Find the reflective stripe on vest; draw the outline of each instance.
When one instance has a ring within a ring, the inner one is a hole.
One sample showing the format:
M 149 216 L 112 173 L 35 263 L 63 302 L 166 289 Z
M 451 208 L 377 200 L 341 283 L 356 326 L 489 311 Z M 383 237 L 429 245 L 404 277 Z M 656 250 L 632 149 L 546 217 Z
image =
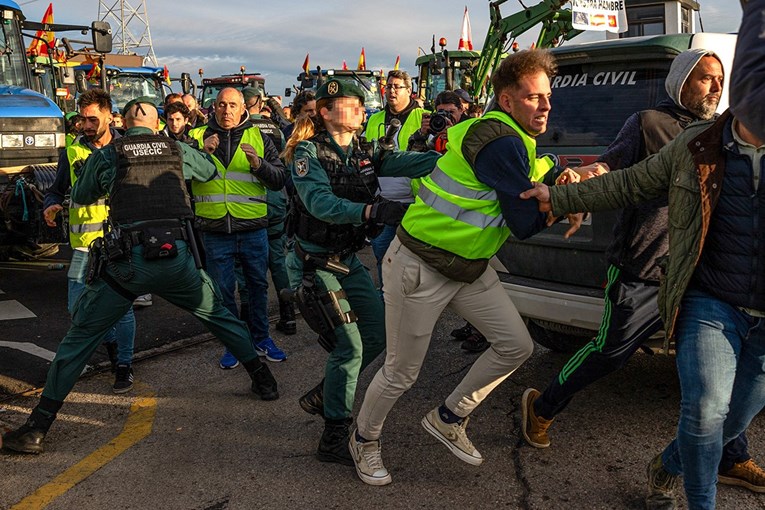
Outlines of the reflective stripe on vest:
M 424 177 L 414 204 L 410 207 L 401 223 L 410 235 L 424 242 L 468 259 L 487 259 L 495 255 L 510 234 L 501 210 L 496 191 L 478 180 L 462 152 L 464 136 L 473 124 L 490 119 L 496 119 L 512 128 L 517 132 L 528 152 L 530 169 L 529 176 L 531 180 L 540 180 L 553 165 L 549 158 L 536 159 L 536 144 L 534 139 L 527 134 L 506 114 L 497 111 L 488 113 L 483 117 L 462 122 L 448 130 L 448 151 L 438 162 L 433 172 L 428 176 Z
M 108 206 L 103 198 L 92 204 L 83 204 L 71 203 L 69 211 L 69 237 L 71 248 L 77 248 L 88 247 L 95 239 L 103 236 L 103 223 L 108 219 Z M 66 150 L 70 171 L 70 180 L 73 187 L 77 178 L 75 170 L 75 164 L 83 164 L 93 151 L 81 143 L 71 144 Z
M 426 109 L 416 108 L 410 112 L 405 121 L 399 130 L 396 140 L 398 149 L 404 151 L 407 149 L 410 136 L 421 127 L 423 114 L 427 113 Z M 369 141 L 377 140 L 385 135 L 385 124 L 384 124 L 386 112 L 383 110 L 374 114 L 370 117 L 365 130 L 365 138 Z
M 195 204 L 195 212 L 198 216 L 210 219 L 219 219 L 228 214 L 239 219 L 254 219 L 265 217 L 267 213 L 266 189 L 250 171 L 250 164 L 240 145 L 246 143 L 253 147 L 260 158 L 264 158 L 264 144 L 260 131 L 253 126 L 244 131 L 240 142 L 227 168 L 217 157 L 211 156 L 219 173 L 214 178 L 204 183 L 193 181 L 192 188 Z M 204 144 L 203 138 L 207 125 L 190 130 L 189 135 L 197 141 L 201 149 Z

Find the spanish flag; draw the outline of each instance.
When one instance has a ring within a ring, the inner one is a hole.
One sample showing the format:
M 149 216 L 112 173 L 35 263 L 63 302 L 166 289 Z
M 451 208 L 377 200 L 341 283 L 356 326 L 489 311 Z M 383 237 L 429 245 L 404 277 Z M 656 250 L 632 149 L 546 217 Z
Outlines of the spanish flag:
M 365 51 L 363 47 L 362 46 L 361 52 L 358 63 L 357 70 L 366 70 L 366 66 Z
M 36 32 L 36 38 L 32 40 L 27 50 L 27 55 L 47 55 L 49 46 L 52 50 L 55 45 L 55 36 L 54 32 L 40 30 Z M 44 24 L 54 24 L 53 8 L 52 3 L 50 3 L 41 21 Z
M 399 70 L 400 62 L 400 55 L 398 55 L 395 62 L 393 69 L 394 70 Z
M 302 66 L 303 71 L 307 74 L 309 73 L 310 64 L 309 61 L 309 53 L 307 53 L 304 62 Z
M 343 59 L 342 70 L 348 70 L 348 67 L 345 59 L 344 61 Z
M 163 78 L 165 82 L 169 85 L 171 85 L 171 81 L 169 71 L 166 65 L 165 64 L 163 71 Z

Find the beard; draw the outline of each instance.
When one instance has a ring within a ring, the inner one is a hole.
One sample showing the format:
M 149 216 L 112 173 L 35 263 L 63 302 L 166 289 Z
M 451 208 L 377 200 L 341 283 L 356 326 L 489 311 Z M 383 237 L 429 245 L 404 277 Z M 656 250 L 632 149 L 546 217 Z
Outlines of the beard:
M 715 96 L 705 96 L 695 101 L 691 101 L 689 105 L 685 105 L 688 110 L 701 120 L 709 120 L 714 116 L 719 102 L 719 97 Z

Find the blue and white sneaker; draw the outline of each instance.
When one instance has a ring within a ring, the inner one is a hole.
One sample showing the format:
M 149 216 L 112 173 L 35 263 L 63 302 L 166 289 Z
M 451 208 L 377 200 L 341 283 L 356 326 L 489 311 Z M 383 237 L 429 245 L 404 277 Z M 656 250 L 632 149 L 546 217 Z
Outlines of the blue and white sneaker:
M 220 359 L 219 364 L 220 368 L 225 370 L 232 369 L 236 368 L 240 364 L 233 354 L 226 350 L 224 354 Z
M 255 350 L 259 357 L 263 357 L 272 362 L 281 362 L 287 359 L 286 354 L 274 344 L 273 340 L 269 337 L 268 337 L 255 345 Z

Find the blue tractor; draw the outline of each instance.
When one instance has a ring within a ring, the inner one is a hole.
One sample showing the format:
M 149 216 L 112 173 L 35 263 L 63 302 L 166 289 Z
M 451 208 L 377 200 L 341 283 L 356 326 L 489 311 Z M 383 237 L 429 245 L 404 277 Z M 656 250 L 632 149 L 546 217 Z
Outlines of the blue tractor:
M 0 259 L 17 258 L 34 258 L 55 252 L 57 242 L 66 242 L 66 233 L 63 229 L 49 229 L 42 219 L 42 199 L 45 189 L 53 182 L 59 153 L 65 144 L 63 113 L 53 101 L 35 89 L 30 66 L 25 55 L 24 30 L 64 31 L 71 30 L 90 30 L 93 36 L 93 45 L 98 53 L 111 52 L 112 38 L 108 23 L 94 22 L 91 27 L 27 22 L 18 4 L 11 0 L 0 0 L 0 217 Z

